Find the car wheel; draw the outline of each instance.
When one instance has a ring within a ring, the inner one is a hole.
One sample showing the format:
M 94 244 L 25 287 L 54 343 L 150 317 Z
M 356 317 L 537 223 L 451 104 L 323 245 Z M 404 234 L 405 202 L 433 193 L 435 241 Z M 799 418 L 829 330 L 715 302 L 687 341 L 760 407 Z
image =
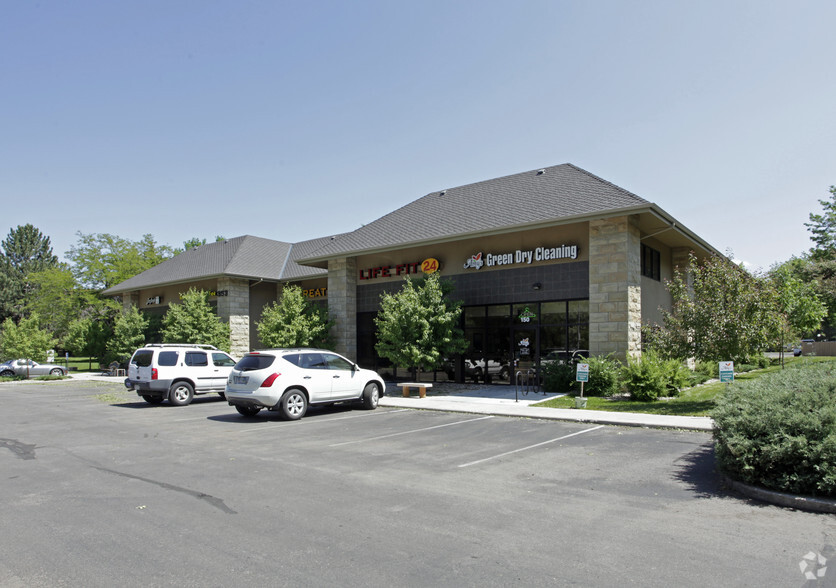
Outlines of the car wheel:
M 162 403 L 164 399 L 162 396 L 154 395 L 142 395 L 142 397 L 147 403 L 155 405 Z
M 362 397 L 363 408 L 369 410 L 373 410 L 377 408 L 379 401 L 380 394 L 378 385 L 375 383 L 370 383 L 365 386 Z
M 243 416 L 248 417 L 252 417 L 256 416 L 261 409 L 257 407 L 236 405 L 236 410 Z
M 504 380 L 508 379 L 510 375 L 510 371 L 508 367 L 504 366 L 505 367 L 502 367 L 499 373 L 499 378 L 503 380 Z
M 168 400 L 172 405 L 179 406 L 188 405 L 192 400 L 194 396 L 194 391 L 192 386 L 188 382 L 180 381 L 181 382 L 176 382 L 170 387 Z
M 280 411 L 283 417 L 288 420 L 299 420 L 306 412 L 308 404 L 306 396 L 301 390 L 296 389 L 292 389 L 285 392 L 279 403 Z
M 63 376 L 64 374 L 62 369 L 58 368 L 55 368 L 50 371 L 50 375 L 57 376 Z
M 226 399 L 225 392 L 220 392 L 218 393 L 221 399 Z
M 6 370 L 1 372 L 0 373 L 0 377 L 12 377 L 15 375 L 13 371 Z

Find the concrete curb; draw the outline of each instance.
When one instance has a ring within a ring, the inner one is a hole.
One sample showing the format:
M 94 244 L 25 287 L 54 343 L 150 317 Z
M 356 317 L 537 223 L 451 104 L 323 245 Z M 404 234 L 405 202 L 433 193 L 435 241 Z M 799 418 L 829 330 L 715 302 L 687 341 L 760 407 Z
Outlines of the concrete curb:
M 429 397 L 423 398 L 384 396 L 380 401 L 380 406 L 489 415 L 529 418 L 612 425 L 670 429 L 678 429 L 708 432 L 713 431 L 713 421 L 708 417 L 691 417 L 597 411 L 577 409 L 564 409 L 535 407 L 511 401 L 482 402 L 460 397 Z
M 747 497 L 778 506 L 792 508 L 799 510 L 816 513 L 836 514 L 836 499 L 822 498 L 789 494 L 750 485 L 733 479 L 724 474 L 721 474 L 726 485 L 733 490 Z

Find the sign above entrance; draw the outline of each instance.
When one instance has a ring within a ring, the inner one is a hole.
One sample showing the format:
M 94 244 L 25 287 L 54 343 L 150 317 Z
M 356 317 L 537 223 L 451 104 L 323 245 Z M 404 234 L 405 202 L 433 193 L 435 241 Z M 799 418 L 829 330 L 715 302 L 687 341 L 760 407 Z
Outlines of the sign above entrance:
M 528 308 L 530 307 L 525 307 L 524 311 L 519 314 L 519 319 L 521 323 L 529 323 L 538 316 Z
M 564 244 L 556 247 L 539 247 L 533 250 L 517 250 L 512 252 L 493 254 L 480 252 L 470 257 L 464 264 L 464 269 L 479 269 L 484 265 L 490 267 L 506 265 L 529 264 L 542 261 L 566 259 L 578 259 L 578 245 L 568 245 Z
M 364 269 L 360 269 L 359 280 L 367 280 L 381 278 L 404 276 L 411 274 L 423 273 L 428 274 L 434 273 L 440 269 L 440 262 L 435 258 L 428 258 L 422 261 Z

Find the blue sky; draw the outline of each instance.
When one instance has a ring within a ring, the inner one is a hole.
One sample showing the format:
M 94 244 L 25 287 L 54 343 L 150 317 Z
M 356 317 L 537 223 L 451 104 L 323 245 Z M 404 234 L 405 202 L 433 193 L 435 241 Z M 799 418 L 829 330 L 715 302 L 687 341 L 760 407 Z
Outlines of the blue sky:
M 836 182 L 836 1 L 556 1 L 289 2 L 252 0 L 39 1 L 0 0 L 0 193 L 3 237 L 18 224 L 32 223 L 51 238 L 55 253 L 63 255 L 82 233 L 110 233 L 134 240 L 149 232 L 161 243 L 180 247 L 185 239 L 249 234 L 291 242 L 353 230 L 429 192 L 560 163 L 573 163 L 659 205 L 718 249 L 763 269 L 811 247 L 804 223 Z

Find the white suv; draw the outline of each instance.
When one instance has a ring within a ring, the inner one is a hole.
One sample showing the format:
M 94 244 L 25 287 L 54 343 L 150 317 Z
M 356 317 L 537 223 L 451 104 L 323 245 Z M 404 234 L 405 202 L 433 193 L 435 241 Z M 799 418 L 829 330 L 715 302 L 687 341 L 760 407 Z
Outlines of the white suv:
M 158 404 L 167 399 L 173 405 L 188 405 L 196 394 L 215 392 L 223 396 L 228 375 L 235 364 L 235 360 L 227 354 L 210 345 L 178 344 L 148 344 L 134 352 L 129 363 L 125 386 L 130 390 L 135 390 L 147 403 Z
M 235 366 L 228 377 L 225 394 L 228 403 L 236 408 L 241 415 L 250 417 L 254 416 L 263 408 L 280 412 L 286 419 L 293 420 L 302 418 L 311 404 L 327 404 L 346 401 L 361 401 L 365 409 L 375 409 L 386 385 L 376 372 L 362 368 L 338 354 L 325 350 L 305 349 L 274 349 L 247 353 Z

